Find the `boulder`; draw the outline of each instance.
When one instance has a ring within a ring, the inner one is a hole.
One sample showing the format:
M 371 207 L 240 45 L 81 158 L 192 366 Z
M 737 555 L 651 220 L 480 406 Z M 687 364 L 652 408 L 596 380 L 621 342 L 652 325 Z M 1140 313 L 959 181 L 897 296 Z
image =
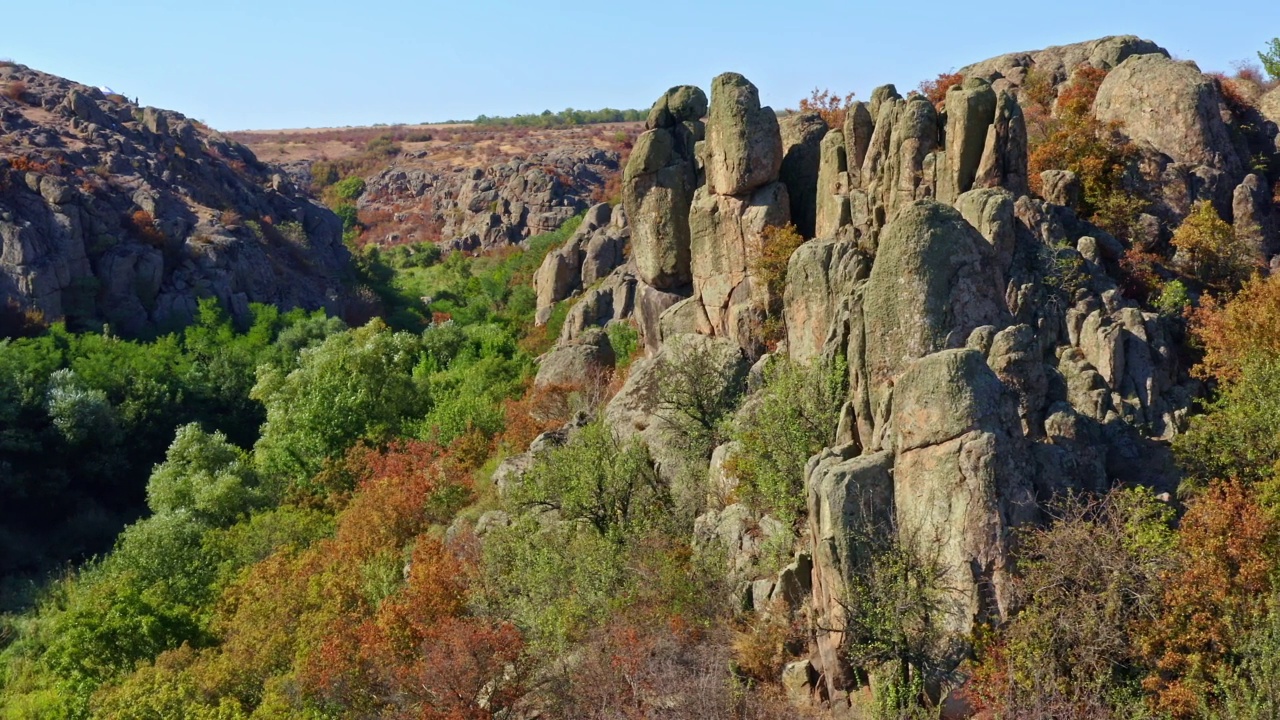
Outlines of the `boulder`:
M 1229 128 L 1223 120 L 1221 109 L 1223 101 L 1213 80 L 1202 73 L 1194 63 L 1176 61 L 1159 54 L 1132 55 L 1109 73 L 1099 88 L 1093 108 L 1099 120 L 1123 122 L 1125 134 L 1141 145 L 1155 150 L 1175 162 L 1208 167 L 1236 178 L 1243 176 L 1244 164 L 1238 155 Z
M 673 128 L 685 122 L 698 121 L 707 114 L 708 103 L 705 93 L 695 86 L 684 85 L 671 88 L 654 103 L 648 115 L 646 125 L 646 129 L 665 128 Z
M 543 387 L 552 385 L 579 386 L 615 364 L 615 355 L 606 333 L 597 327 L 585 331 L 571 342 L 559 344 L 539 359 L 539 369 L 534 382 L 535 387 Z
M 783 147 L 776 115 L 770 107 L 761 107 L 757 88 L 744 77 L 736 73 L 725 73 L 713 79 L 710 108 L 706 128 L 706 178 L 710 192 L 721 195 L 742 195 L 776 180 L 783 160 Z

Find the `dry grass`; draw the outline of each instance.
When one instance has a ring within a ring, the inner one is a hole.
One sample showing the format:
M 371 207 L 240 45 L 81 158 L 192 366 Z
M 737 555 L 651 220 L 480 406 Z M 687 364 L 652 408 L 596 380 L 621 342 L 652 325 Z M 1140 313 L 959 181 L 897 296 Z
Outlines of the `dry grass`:
M 27 88 L 26 84 L 20 80 L 17 80 L 6 83 L 3 89 L 4 96 L 12 100 L 20 102 L 22 101 L 26 92 Z

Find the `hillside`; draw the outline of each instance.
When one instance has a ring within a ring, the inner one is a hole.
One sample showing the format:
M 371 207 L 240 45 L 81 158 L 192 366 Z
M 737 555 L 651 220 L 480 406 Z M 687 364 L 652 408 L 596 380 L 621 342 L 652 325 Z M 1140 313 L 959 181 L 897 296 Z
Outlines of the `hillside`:
M 252 152 L 235 142 L 172 111 L 138 107 L 123 98 L 7 62 L 0 69 L 0 129 L 3 145 L 0 155 L 0 294 L 17 312 L 31 311 L 47 322 L 65 319 L 75 327 L 100 327 L 103 322 L 128 335 L 184 325 L 194 319 L 199 298 L 214 296 L 239 318 L 247 318 L 249 302 L 342 312 L 347 304 L 350 271 L 337 217 L 299 191 L 284 173 L 259 161 Z
M 56 327 L 0 342 L 0 608 L 0 715 L 18 718 L 271 718 L 887 720 L 1173 720 L 1280 717 L 1280 273 L 1280 40 L 1274 41 L 1275 72 L 1206 73 L 1148 39 L 1116 36 L 977 61 L 906 92 L 883 84 L 869 98 L 779 115 L 741 73 L 671 88 L 654 102 L 641 129 L 380 128 L 245 136 L 222 152 L 292 159 L 281 187 L 307 185 L 340 216 L 368 321 L 252 304 L 239 324 L 222 298 L 207 293 L 183 331 L 139 340 Z M 81 564 L 41 584 L 41 573 L 69 558 Z M 117 529 L 111 552 L 85 561 Z
M 297 183 L 329 198 L 335 206 L 349 203 L 355 217 L 349 228 L 358 228 L 360 245 L 388 246 L 426 242 L 440 243 L 444 248 L 468 250 L 491 249 L 554 230 L 575 214 L 608 197 L 611 178 L 616 183 L 621 160 L 642 128 L 640 123 L 604 123 L 563 127 L 535 127 L 458 124 L 236 133 L 231 136 L 253 149 L 261 157 L 284 167 Z M 363 188 L 353 197 L 335 197 L 334 183 L 353 177 L 361 178 Z

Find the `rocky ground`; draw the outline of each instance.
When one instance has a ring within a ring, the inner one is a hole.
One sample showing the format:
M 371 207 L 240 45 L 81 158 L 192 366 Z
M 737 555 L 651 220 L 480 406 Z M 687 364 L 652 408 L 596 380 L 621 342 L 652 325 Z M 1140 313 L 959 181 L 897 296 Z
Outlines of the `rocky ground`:
M 0 225 L 0 295 L 16 309 L 35 311 L 46 321 L 65 319 L 81 327 L 109 324 L 120 333 L 133 334 L 184 324 L 193 317 L 199 297 L 215 297 L 239 316 L 253 302 L 342 312 L 347 302 L 348 252 L 341 242 L 342 224 L 333 213 L 305 196 L 282 170 L 260 162 L 248 148 L 176 112 L 135 105 L 124 98 L 11 63 L 0 64 Z
M 233 134 L 260 156 L 282 164 L 301 185 L 312 185 L 316 163 L 337 163 L 365 180 L 366 190 L 357 203 L 365 229 L 360 242 L 382 245 L 429 241 L 442 243 L 446 248 L 472 250 L 519 242 L 529 236 L 552 231 L 566 220 L 609 195 L 609 181 L 620 173 L 622 159 L 641 128 L 638 123 L 609 123 L 596 125 L 547 128 L 495 127 L 458 124 L 272 132 L 249 132 Z M 369 153 L 380 141 L 394 145 L 390 151 Z

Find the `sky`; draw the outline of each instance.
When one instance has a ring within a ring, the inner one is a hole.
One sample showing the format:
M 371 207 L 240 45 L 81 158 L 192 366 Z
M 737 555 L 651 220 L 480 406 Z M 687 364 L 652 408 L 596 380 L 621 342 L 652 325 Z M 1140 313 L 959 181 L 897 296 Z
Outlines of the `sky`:
M 914 1 L 910 2 L 619 0 L 465 0 L 443 3 L 430 0 L 218 0 L 7 0 L 0 56 L 90 85 L 107 86 L 142 103 L 179 111 L 224 131 L 426 122 L 566 109 L 646 108 L 669 86 L 691 83 L 708 89 L 712 76 L 730 70 L 742 73 L 760 88 L 762 101 L 778 109 L 793 107 L 816 86 L 866 99 L 874 87 L 892 81 L 902 92 L 929 78 L 991 56 L 1119 34 L 1134 34 L 1156 41 L 1177 58 L 1195 60 L 1204 71 L 1229 70 L 1280 35 L 1280 2 L 1261 0 L 1245 8 L 1222 2 L 1124 0 L 1059 2 Z

